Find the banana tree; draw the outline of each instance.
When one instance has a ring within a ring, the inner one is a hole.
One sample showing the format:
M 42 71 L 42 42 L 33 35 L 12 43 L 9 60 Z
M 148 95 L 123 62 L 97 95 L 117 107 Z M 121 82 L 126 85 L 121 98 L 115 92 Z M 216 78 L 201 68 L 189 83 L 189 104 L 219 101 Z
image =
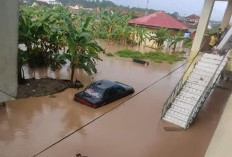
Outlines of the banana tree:
M 149 35 L 147 32 L 147 29 L 143 28 L 139 28 L 137 34 L 138 41 L 138 45 L 140 45 L 148 39 L 149 39 L 150 36 Z
M 157 49 L 162 49 L 164 42 L 165 41 L 169 38 L 170 35 L 168 34 L 170 34 L 168 29 L 160 28 L 162 29 L 159 29 L 156 31 L 155 36 L 150 36 L 150 41 L 153 40 L 152 48 L 155 43 L 157 44 Z
M 179 31 L 176 35 L 172 36 L 169 37 L 169 40 L 171 43 L 169 47 L 169 48 L 172 47 L 173 47 L 172 50 L 173 54 L 174 52 L 175 54 L 176 48 L 177 43 L 183 40 L 184 40 L 182 31 Z
M 101 59 L 98 54 L 99 52 L 103 51 L 103 50 L 99 44 L 95 41 L 93 37 L 93 33 L 87 29 L 88 26 L 91 19 L 90 17 L 87 18 L 83 26 L 77 30 L 75 26 L 72 23 L 71 19 L 65 16 L 64 18 L 67 25 L 67 29 L 65 35 L 67 42 L 68 48 L 67 53 L 59 55 L 63 57 L 64 57 L 70 61 L 71 63 L 71 79 L 69 80 L 73 81 L 74 79 L 74 72 L 75 68 L 78 68 L 83 69 L 90 75 L 97 72 L 96 65 L 96 60 L 101 60 Z

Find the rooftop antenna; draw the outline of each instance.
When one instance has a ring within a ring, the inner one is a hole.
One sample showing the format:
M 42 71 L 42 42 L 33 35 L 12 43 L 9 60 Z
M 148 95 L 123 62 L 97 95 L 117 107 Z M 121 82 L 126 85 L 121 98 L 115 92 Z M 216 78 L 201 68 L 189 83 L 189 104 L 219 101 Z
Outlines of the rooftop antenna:
M 145 15 L 148 15 L 148 6 L 149 0 L 147 0 L 146 5 L 146 10 Z

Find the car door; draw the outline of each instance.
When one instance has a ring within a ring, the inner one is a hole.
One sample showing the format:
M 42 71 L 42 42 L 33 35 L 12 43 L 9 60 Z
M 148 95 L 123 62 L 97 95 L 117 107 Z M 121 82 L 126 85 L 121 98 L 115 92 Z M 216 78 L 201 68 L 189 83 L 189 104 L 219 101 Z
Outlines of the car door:
M 107 104 L 113 101 L 114 101 L 115 96 L 114 95 L 114 90 L 111 88 L 107 89 L 105 92 L 104 99 L 104 103 Z
M 123 87 L 119 86 L 115 86 L 111 88 L 106 90 L 105 99 L 106 103 L 109 103 L 121 98 L 124 96 L 125 96 L 125 89 Z
M 119 86 L 116 86 L 112 89 L 114 89 L 115 97 L 117 99 L 119 99 L 125 96 L 126 92 L 125 94 L 125 89 L 123 87 Z

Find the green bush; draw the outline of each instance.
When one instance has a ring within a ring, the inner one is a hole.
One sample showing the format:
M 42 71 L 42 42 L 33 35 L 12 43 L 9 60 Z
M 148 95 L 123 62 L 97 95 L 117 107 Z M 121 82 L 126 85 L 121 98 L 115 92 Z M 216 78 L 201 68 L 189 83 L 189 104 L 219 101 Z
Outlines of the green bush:
M 144 59 L 143 54 L 141 54 L 141 53 L 137 51 L 133 51 L 126 49 L 125 50 L 119 51 L 115 54 L 117 55 L 124 58 L 141 59 Z

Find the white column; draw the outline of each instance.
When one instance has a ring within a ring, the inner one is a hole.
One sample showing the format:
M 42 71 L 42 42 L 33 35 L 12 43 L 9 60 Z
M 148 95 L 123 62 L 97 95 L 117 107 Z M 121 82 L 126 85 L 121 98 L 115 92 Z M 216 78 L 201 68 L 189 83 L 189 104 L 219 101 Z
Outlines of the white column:
M 220 27 L 223 31 L 229 24 L 231 18 L 232 12 L 232 0 L 229 0 L 227 6 L 225 13 L 223 18 L 222 23 Z
M 232 26 L 228 31 L 226 35 L 224 36 L 222 40 L 217 47 L 217 49 L 223 49 L 221 50 L 226 49 L 231 49 L 232 47 Z
M 18 39 L 18 0 L 1 0 L 0 11 L 0 64 L 0 102 L 2 101 L 6 101 L 14 97 L 16 97 L 17 93 L 17 61 Z
M 195 37 L 191 51 L 189 59 L 190 60 L 195 57 L 195 56 L 198 52 L 200 50 L 204 35 L 205 32 L 208 26 L 209 20 L 211 16 L 212 11 L 215 1 L 216 0 L 205 0 L 205 1 L 201 15 L 199 23 L 197 29 Z

